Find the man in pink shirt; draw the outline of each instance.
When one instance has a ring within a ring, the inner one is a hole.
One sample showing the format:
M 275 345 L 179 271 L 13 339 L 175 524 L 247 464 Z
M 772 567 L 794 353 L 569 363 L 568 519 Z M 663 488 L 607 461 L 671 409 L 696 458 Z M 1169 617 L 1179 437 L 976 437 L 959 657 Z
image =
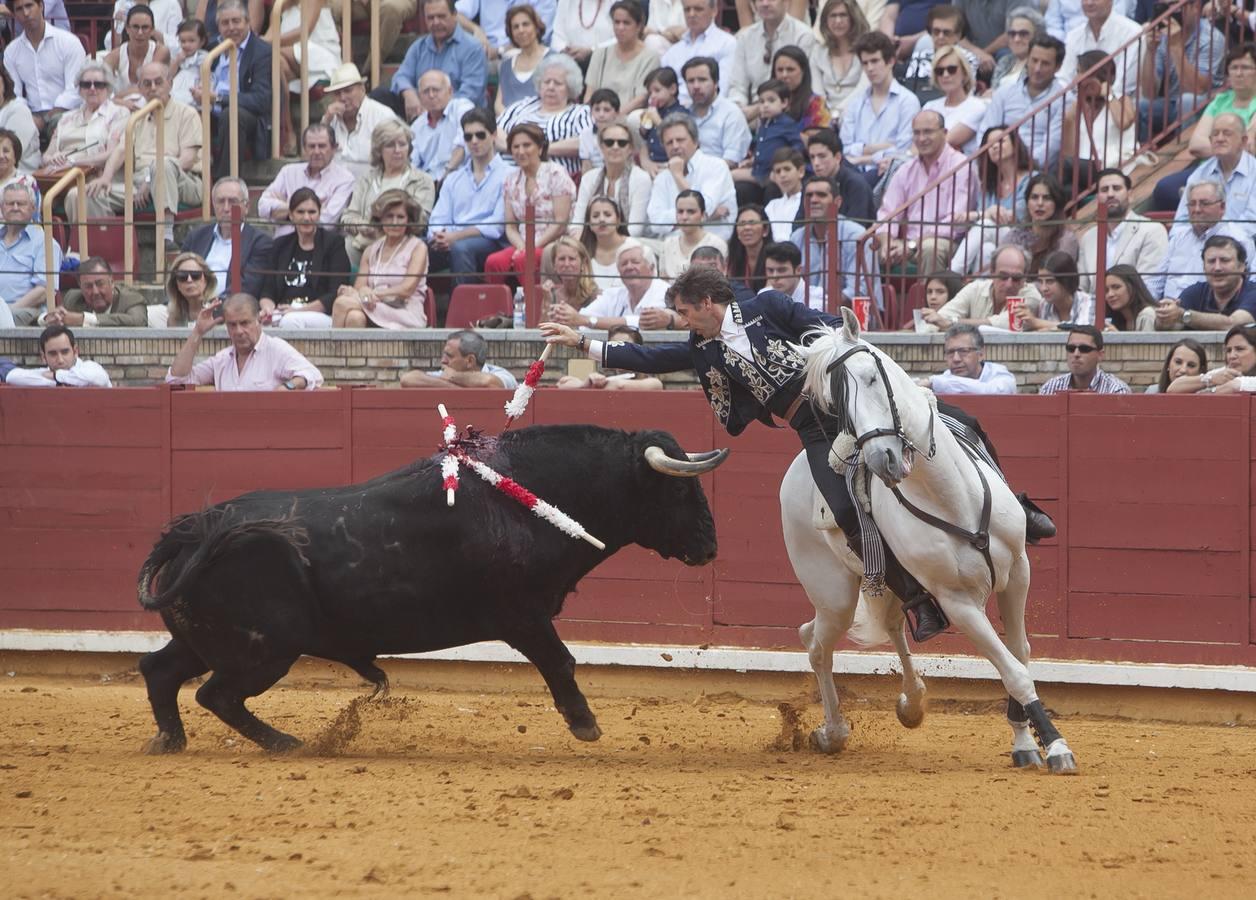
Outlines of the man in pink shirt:
M 330 126 L 319 122 L 307 126 L 302 137 L 304 162 L 292 163 L 283 166 L 258 201 L 258 214 L 278 226 L 273 234 L 276 239 L 294 231 L 289 222 L 289 199 L 298 188 L 305 187 L 312 189 L 321 201 L 321 223 L 333 226 L 338 222 L 351 197 L 356 179 L 352 171 L 337 161 L 337 144 L 335 135 Z
M 166 382 L 172 384 L 212 385 L 222 391 L 315 390 L 323 383 L 323 377 L 317 368 L 283 339 L 266 335 L 262 332 L 259 302 L 252 294 L 233 294 L 224 301 L 217 300 L 201 309 L 190 335 L 174 360 L 166 376 Z M 207 359 L 193 364 L 201 340 L 218 322 L 216 315 L 221 305 L 222 317 L 231 345 Z
M 965 154 L 947 144 L 945 123 L 941 115 L 933 109 L 919 112 L 912 120 L 913 143 L 917 156 L 897 170 L 887 186 L 877 218 L 885 221 L 928 187 L 932 187 L 923 198 L 916 200 L 905 213 L 897 216 L 895 224 L 884 227 L 878 234 L 878 243 L 887 268 L 915 263 L 917 272 L 926 273 L 949 269 L 954 242 L 958 240 L 964 229 L 953 224 L 956 218 L 963 218 L 973 207 L 971 166 L 963 166 L 956 175 L 949 175 L 966 161 Z

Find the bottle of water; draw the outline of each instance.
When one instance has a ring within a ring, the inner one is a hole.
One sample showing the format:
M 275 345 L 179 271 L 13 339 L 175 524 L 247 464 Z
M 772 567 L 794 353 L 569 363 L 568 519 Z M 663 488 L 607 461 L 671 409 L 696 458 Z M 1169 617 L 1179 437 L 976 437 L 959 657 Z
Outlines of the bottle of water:
M 526 301 L 524 288 L 520 285 L 516 290 L 514 297 L 513 314 L 513 327 L 517 329 L 521 329 L 525 327 L 526 321 Z

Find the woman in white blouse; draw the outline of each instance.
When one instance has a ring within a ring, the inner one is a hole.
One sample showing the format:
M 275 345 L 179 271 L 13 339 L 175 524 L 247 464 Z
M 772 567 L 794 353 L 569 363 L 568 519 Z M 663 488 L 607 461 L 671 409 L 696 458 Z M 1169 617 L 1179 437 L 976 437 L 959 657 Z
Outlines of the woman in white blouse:
M 553 22 L 554 28 L 551 43 L 552 50 L 564 53 L 583 65 L 589 60 L 594 49 L 614 43 L 615 39 L 610 11 L 613 0 L 558 0 Z
M 592 274 L 600 291 L 605 291 L 623 286 L 616 263 L 620 248 L 629 238 L 623 219 L 623 214 L 617 202 L 609 196 L 598 196 L 589 205 L 587 214 L 588 220 L 580 237 L 580 241 L 589 255 Z
M 816 21 L 816 30 L 820 38 L 810 52 L 813 89 L 824 97 L 831 116 L 836 122 L 842 115 L 851 97 L 867 83 L 858 56 L 853 50 L 854 41 L 871 30 L 863 12 L 856 0 L 826 0 Z
M 935 51 L 931 81 L 944 95 L 928 102 L 922 108 L 938 112 L 944 120 L 947 131 L 947 142 L 953 147 L 970 156 L 977 151 L 979 144 L 978 132 L 987 108 L 987 102 L 973 94 L 975 83 L 972 70 L 965 55 L 952 44 Z
M 633 164 L 635 147 L 631 130 L 623 122 L 613 122 L 601 127 L 598 138 L 604 161 L 603 166 L 594 168 L 583 175 L 572 216 L 572 235 L 579 235 L 586 221 L 588 208 L 595 197 L 606 196 L 613 198 L 626 217 L 628 233 L 633 236 L 643 235 L 645 228 L 647 207 L 652 187 L 652 180 L 644 170 Z
M 80 106 L 64 114 L 58 122 L 44 157 L 44 166 L 49 169 L 59 169 L 73 164 L 88 169 L 103 165 L 123 137 L 129 110 L 112 102 L 114 83 L 111 70 L 103 63 L 89 60 L 81 68 L 77 77 L 78 92 L 83 101 Z

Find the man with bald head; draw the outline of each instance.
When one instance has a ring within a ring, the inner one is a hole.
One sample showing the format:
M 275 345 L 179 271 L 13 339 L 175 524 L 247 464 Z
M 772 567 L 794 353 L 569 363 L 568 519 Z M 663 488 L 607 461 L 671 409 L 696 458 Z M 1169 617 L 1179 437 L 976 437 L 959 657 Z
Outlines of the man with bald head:
M 887 266 L 900 267 L 914 263 L 918 272 L 930 272 L 948 269 L 954 243 L 961 236 L 974 204 L 974 194 L 970 167 L 964 165 L 965 155 L 947 143 L 945 122 L 938 111 L 924 109 L 912 118 L 912 139 L 916 154 L 914 159 L 897 170 L 887 186 L 877 219 L 895 223 L 883 227 L 877 234 L 878 247 Z M 905 204 L 935 182 L 937 187 L 915 202 L 904 212 L 899 212 Z M 939 180 L 958 168 L 958 175 Z
M 204 139 L 201 118 L 192 108 L 171 98 L 172 75 L 166 63 L 152 62 L 141 66 L 137 74 L 137 85 L 146 103 L 157 98 L 164 102 L 164 196 L 156 199 L 156 123 L 151 113 L 140 122 L 134 133 L 134 204 L 137 211 L 154 210 L 156 201 L 161 203 L 166 212 L 165 237 L 168 244 L 173 244 L 173 216 L 182 207 L 196 206 L 202 202 L 201 158 Z M 98 176 L 86 185 L 86 214 L 88 218 L 109 217 L 123 212 L 126 143 L 120 141 Z M 72 221 L 78 220 L 76 191 L 70 191 L 67 197 L 67 211 Z
M 463 97 L 454 96 L 453 84 L 447 73 L 435 68 L 421 74 L 418 83 L 418 92 L 422 110 L 411 126 L 413 139 L 412 162 L 415 168 L 425 172 L 438 182 L 442 182 L 446 176 L 461 165 L 465 157 L 465 146 L 462 137 L 461 118 L 475 106 L 471 101 Z
M 1240 221 L 1256 220 L 1256 159 L 1253 155 L 1246 124 L 1238 114 L 1226 112 L 1215 116 L 1208 138 L 1211 155 L 1193 171 L 1187 181 L 1174 216 L 1175 222 L 1185 222 L 1192 218 L 1188 209 L 1189 187 L 1202 181 L 1218 181 L 1224 185 L 1229 219 Z

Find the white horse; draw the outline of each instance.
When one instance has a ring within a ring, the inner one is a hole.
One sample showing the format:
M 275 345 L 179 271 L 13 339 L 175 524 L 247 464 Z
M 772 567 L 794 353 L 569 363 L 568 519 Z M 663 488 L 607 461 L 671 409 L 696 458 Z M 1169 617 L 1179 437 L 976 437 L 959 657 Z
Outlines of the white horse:
M 1012 762 L 1019 767 L 1043 765 L 1035 735 L 1045 751 L 1051 772 L 1077 772 L 1072 752 L 1047 716 L 1026 666 L 1031 655 L 1023 618 L 1031 571 L 1025 549 L 1025 515 L 1018 501 L 995 468 L 970 456 L 939 417 L 931 394 L 917 386 L 893 360 L 860 338 L 857 320 L 847 308 L 842 329 L 825 329 L 805 350 L 807 388 L 817 405 L 844 421 L 844 435 L 836 440 L 835 456 L 858 450 L 869 473 L 868 495 L 877 529 L 903 565 L 933 594 L 948 617 L 996 668 L 1009 694 L 1008 719 L 1013 731 Z M 812 745 L 824 752 L 842 751 L 851 731 L 841 712 L 832 674 L 834 644 L 846 633 L 863 646 L 891 640 L 902 662 L 903 688 L 896 709 L 901 724 L 912 729 L 924 721 L 926 687 L 913 666 L 903 630 L 904 618 L 897 598 L 887 590 L 880 597 L 861 594 L 862 566 L 839 530 L 817 528 L 816 507 L 819 495 L 801 452 L 788 469 L 780 489 L 785 542 L 796 574 L 816 610 L 816 617 L 798 630 L 817 678 L 825 712 L 825 724 L 811 734 Z M 985 614 L 985 601 L 993 588 L 1007 637 L 1002 640 Z M 988 502 L 988 554 L 983 552 L 980 525 Z M 917 515 L 937 517 L 931 524 Z

